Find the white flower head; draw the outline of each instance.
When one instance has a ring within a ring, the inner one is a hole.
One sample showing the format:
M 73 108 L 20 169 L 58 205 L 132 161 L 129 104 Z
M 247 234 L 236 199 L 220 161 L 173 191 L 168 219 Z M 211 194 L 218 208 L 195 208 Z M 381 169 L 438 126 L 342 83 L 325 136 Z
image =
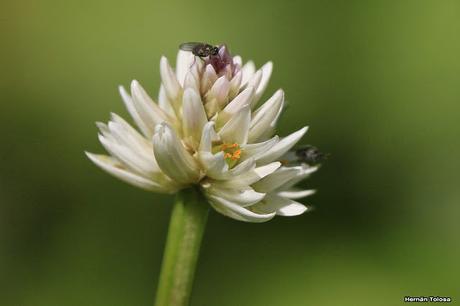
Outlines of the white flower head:
M 284 106 L 284 93 L 280 88 L 264 103 L 258 105 L 272 73 L 272 63 L 268 62 L 257 71 L 252 60 L 243 65 L 241 57 L 230 55 L 226 46 L 222 44 L 217 55 L 205 58 L 195 57 L 192 53 L 180 50 L 177 57 L 176 71 L 172 69 L 166 58 L 162 57 L 160 63 L 161 84 L 157 104 L 136 80 L 132 81 L 130 94 L 120 85 L 120 94 L 137 128 L 133 127 L 115 113 L 107 124 L 98 123 L 100 141 L 109 155 L 86 154 L 96 165 L 112 175 L 132 185 L 151 191 L 162 193 L 173 193 L 196 184 L 216 211 L 234 219 L 250 222 L 263 222 L 272 219 L 275 215 L 294 216 L 305 212 L 308 208 L 295 200 L 308 196 L 315 191 L 296 189 L 295 185 L 318 168 L 299 161 L 293 164 L 283 159 L 308 130 L 306 126 L 283 138 L 275 135 L 276 126 Z

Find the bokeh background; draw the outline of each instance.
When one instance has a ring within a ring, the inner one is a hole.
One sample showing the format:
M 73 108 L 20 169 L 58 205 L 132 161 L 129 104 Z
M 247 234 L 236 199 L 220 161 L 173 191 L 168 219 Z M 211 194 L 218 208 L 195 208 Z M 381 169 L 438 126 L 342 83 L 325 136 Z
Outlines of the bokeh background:
M 305 185 L 320 191 L 306 201 L 317 209 L 297 218 L 278 218 L 266 224 L 244 224 L 211 212 L 196 277 L 192 306 L 378 305 L 400 305 L 405 295 L 442 295 L 460 299 L 459 229 L 460 205 L 460 104 L 460 1 L 368 1 L 206 1 L 26 0 L 0 2 L 0 306 L 152 305 L 173 197 L 142 192 L 105 174 L 88 161 L 82 151 L 103 152 L 97 141 L 95 121 L 108 120 L 110 110 L 128 117 L 116 90 L 136 78 L 156 97 L 159 83 L 159 59 L 163 53 L 174 63 L 178 44 L 185 41 L 226 42 L 232 51 L 261 65 L 271 59 L 276 67 L 266 95 L 282 87 L 290 104 L 278 130 L 283 135 L 307 123 L 311 127 L 303 142 L 317 145 L 332 156 Z

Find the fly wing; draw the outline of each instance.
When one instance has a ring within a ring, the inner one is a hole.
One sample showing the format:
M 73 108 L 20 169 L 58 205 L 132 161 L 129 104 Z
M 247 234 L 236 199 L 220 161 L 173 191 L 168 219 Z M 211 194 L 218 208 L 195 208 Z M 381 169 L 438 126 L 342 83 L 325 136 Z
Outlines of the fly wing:
M 184 51 L 192 51 L 198 46 L 203 45 L 203 43 L 197 42 L 187 42 L 179 45 L 179 49 L 180 49 Z

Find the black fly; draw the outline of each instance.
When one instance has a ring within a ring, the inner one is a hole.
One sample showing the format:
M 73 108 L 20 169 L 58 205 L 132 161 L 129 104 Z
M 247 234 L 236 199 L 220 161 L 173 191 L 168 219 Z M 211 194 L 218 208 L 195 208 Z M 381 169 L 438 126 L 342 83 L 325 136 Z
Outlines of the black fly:
M 328 158 L 329 154 L 324 153 L 319 151 L 320 150 L 316 147 L 311 145 L 306 145 L 296 150 L 295 153 L 296 156 L 298 161 L 308 163 L 306 164 L 314 165 L 319 163 L 323 161 Z
M 286 153 L 283 157 L 281 161 L 284 165 L 297 165 L 300 163 L 305 163 L 311 166 L 315 165 L 320 163 L 328 158 L 330 154 L 323 153 L 319 151 L 319 149 L 314 146 L 310 145 L 306 145 L 294 150 L 290 151 Z
M 183 50 L 184 51 L 189 51 L 193 53 L 196 56 L 203 58 L 210 56 L 214 56 L 218 55 L 219 49 L 219 47 L 210 45 L 210 44 L 198 42 L 186 42 L 188 43 L 184 43 L 180 44 L 179 49 Z

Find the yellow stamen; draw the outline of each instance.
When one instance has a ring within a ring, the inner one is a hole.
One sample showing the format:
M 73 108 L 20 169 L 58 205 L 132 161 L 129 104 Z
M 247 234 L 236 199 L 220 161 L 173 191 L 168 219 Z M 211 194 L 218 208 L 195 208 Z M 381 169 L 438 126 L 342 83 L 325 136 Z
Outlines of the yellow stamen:
M 220 146 L 220 150 L 224 152 L 224 157 L 227 161 L 231 167 L 236 164 L 236 161 L 241 158 L 241 155 L 242 151 L 240 148 L 238 143 L 225 143 L 221 145 Z

